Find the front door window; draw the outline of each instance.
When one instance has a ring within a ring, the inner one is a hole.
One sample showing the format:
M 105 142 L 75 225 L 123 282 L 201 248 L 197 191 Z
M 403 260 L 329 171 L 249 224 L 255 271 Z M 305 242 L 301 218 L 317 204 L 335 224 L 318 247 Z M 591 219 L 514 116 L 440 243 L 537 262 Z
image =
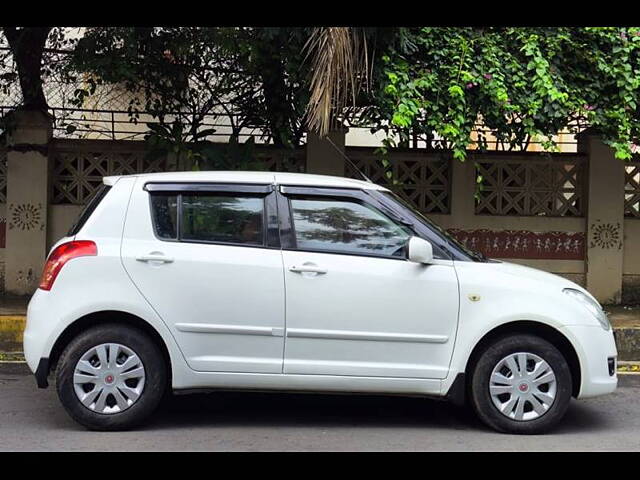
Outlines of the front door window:
M 403 257 L 406 243 L 412 234 L 407 227 L 397 224 L 373 207 L 346 199 L 326 199 L 310 197 L 312 198 L 291 198 L 291 207 L 297 246 L 298 250 L 320 251 L 355 254 L 376 255 L 388 257 Z

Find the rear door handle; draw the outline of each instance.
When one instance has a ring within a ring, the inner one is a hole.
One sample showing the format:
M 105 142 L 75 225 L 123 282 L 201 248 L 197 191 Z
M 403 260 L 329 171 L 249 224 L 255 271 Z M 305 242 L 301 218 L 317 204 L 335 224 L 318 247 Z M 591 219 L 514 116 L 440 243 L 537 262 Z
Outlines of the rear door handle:
M 151 262 L 170 263 L 174 261 L 173 258 L 160 255 L 142 255 L 142 256 L 135 257 L 137 261 L 146 262 Z
M 305 265 L 301 266 L 290 266 L 289 271 L 297 273 L 310 273 L 325 274 L 327 273 L 327 269 L 319 267 L 313 266 L 308 266 Z

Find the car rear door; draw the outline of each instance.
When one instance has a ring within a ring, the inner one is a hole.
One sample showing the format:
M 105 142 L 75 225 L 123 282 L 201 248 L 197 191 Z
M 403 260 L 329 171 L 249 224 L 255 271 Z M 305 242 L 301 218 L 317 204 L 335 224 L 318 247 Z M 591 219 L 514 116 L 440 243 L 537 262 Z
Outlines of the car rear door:
M 198 371 L 282 373 L 284 341 L 284 281 L 277 226 L 275 195 L 272 185 L 240 184 L 152 183 L 141 177 L 134 188 L 125 224 L 122 248 L 122 262 L 138 289 L 169 327 L 191 368 Z

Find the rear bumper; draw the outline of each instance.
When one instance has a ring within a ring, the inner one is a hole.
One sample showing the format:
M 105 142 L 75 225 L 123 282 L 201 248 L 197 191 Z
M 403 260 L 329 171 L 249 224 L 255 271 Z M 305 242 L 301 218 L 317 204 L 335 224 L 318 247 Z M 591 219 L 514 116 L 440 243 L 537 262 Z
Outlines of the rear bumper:
M 598 326 L 568 326 L 560 329 L 572 342 L 579 357 L 581 373 L 581 382 L 580 389 L 577 399 L 588 398 L 612 393 L 616 389 L 618 380 L 615 368 L 617 353 L 614 337 L 612 330 L 606 331 Z M 610 369 L 613 358 L 614 368 Z
M 38 289 L 32 297 L 28 305 L 26 320 L 26 327 L 23 336 L 23 350 L 26 361 L 31 371 L 35 374 L 42 363 L 42 359 L 49 358 L 51 347 L 51 340 L 57 322 L 51 320 L 53 313 L 48 301 L 49 293 Z
M 49 367 L 49 358 L 41 358 L 36 369 L 34 373 L 36 381 L 38 388 L 47 388 L 49 385 L 48 381 Z

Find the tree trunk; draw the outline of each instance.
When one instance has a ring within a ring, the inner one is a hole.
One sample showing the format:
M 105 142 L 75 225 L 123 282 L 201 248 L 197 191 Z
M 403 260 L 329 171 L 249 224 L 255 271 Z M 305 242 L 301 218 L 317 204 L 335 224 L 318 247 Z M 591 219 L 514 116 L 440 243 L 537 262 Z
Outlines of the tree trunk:
M 41 73 L 42 59 L 47 38 L 52 27 L 2 27 L 13 54 L 23 97 L 22 108 L 28 110 L 40 110 L 46 112 L 48 105 L 44 94 Z
M 258 42 L 256 48 L 258 54 L 260 77 L 262 84 L 267 116 L 267 122 L 274 144 L 279 147 L 285 146 L 290 147 L 294 139 L 294 134 L 291 120 L 295 118 L 291 103 L 288 98 L 285 69 L 279 52 L 274 52 L 273 45 L 262 44 Z M 279 42 L 287 41 L 282 34 L 272 41 Z

